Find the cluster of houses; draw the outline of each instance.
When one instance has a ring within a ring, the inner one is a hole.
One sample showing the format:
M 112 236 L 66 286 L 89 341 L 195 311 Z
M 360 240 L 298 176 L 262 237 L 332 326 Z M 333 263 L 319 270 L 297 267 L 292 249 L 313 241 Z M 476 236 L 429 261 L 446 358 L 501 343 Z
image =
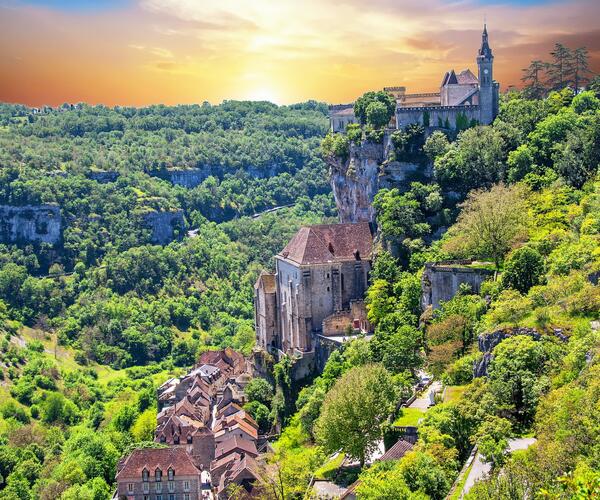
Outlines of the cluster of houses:
M 167 446 L 137 449 L 118 463 L 116 479 L 117 483 L 116 500 L 190 500 L 227 498 L 230 488 L 241 488 L 251 497 L 260 478 L 258 423 L 241 407 L 246 401 L 244 390 L 251 378 L 246 360 L 242 354 L 229 348 L 219 351 L 209 351 L 202 354 L 197 365 L 183 377 L 170 379 L 157 389 L 159 410 L 155 435 L 155 441 Z

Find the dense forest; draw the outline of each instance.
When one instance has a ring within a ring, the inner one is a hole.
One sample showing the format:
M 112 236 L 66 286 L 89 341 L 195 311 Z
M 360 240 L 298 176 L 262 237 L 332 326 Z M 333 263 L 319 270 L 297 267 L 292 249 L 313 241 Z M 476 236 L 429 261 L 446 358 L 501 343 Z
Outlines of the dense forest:
M 431 184 L 413 183 L 408 190 L 380 190 L 375 199 L 379 246 L 367 295 L 369 321 L 376 327 L 372 340 L 359 337 L 331 355 L 321 375 L 298 386 L 290 378 L 292 360 L 286 357 L 274 366 L 272 384 L 255 378 L 248 410 L 264 429 L 281 429 L 267 473 L 276 498 L 305 498 L 311 478 L 328 479 L 347 486 L 354 483 L 358 499 L 440 499 L 461 494 L 462 468 L 475 446 L 492 468 L 489 477 L 469 490 L 468 499 L 594 498 L 600 487 L 598 358 L 599 354 L 600 274 L 600 92 L 594 89 L 576 94 L 568 88 L 539 97 L 513 91 L 502 97 L 499 116 L 491 126 L 465 125 L 465 131 L 437 131 L 426 137 L 419 126 L 396 133 L 390 155 L 432 162 L 435 179 Z M 0 246 L 0 499 L 105 499 L 112 495 L 116 462 L 130 449 L 152 441 L 156 418 L 156 386 L 193 364 L 201 350 L 229 345 L 248 354 L 253 346 L 252 287 L 256 278 L 301 224 L 334 220 L 336 213 L 323 155 L 344 155 L 348 144 L 382 140 L 385 106 L 370 106 L 365 97 L 365 124 L 326 138 L 326 106 L 312 102 L 282 108 L 265 103 L 226 102 L 221 105 L 108 109 L 83 105 L 38 110 L 12 105 L 0 106 L 0 205 L 57 204 L 65 222 L 59 245 L 20 243 Z M 467 258 L 492 272 L 478 294 L 466 287 L 436 310 L 421 311 L 421 279 L 425 262 Z M 430 373 L 447 387 L 435 406 L 415 416 L 395 404 L 411 395 L 420 369 Z M 176 234 L 169 245 L 154 245 L 140 213 L 182 210 L 189 233 Z M 402 459 L 364 465 L 376 442 L 398 439 L 399 426 L 418 425 L 419 441 Z M 482 362 L 479 335 L 510 332 L 494 349 L 485 376 L 474 378 L 473 367 Z M 209 175 L 193 188 L 173 184 L 170 173 L 197 169 Z M 509 455 L 508 442 L 515 437 L 536 437 L 536 445 Z M 431 242 L 434 224 L 449 226 L 442 238 Z M 355 467 L 340 468 L 345 457 L 355 461 Z M 281 209 L 252 217 L 262 211 L 284 205 Z
M 61 239 L 56 245 L 23 241 L 0 245 L 0 318 L 2 334 L 0 349 L 0 498 L 15 499 L 43 498 L 104 499 L 110 495 L 117 462 L 131 444 L 152 441 L 156 418 L 156 385 L 193 364 L 202 349 L 230 346 L 248 354 L 254 343 L 252 288 L 260 269 L 271 266 L 271 260 L 301 224 L 317 223 L 336 214 L 319 145 L 327 126 L 325 105 L 313 102 L 280 108 L 269 103 L 226 102 L 219 106 L 158 106 L 140 109 L 80 105 L 38 110 L 16 105 L 0 105 L 0 205 L 15 206 L 53 204 L 60 207 L 63 224 Z M 151 231 L 141 216 L 147 212 L 181 210 L 189 233 L 174 233 L 172 243 L 162 246 L 151 244 Z M 206 176 L 198 185 L 188 187 L 171 183 L 170 173 L 195 170 Z M 274 207 L 284 207 L 272 212 L 260 213 Z

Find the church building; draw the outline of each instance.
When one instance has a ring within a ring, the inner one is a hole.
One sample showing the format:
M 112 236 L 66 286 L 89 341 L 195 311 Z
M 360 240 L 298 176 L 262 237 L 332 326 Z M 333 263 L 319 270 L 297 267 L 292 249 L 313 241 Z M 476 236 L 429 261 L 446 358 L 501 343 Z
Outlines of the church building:
M 315 348 L 315 337 L 321 335 L 335 337 L 344 335 L 349 327 L 354 331 L 364 330 L 366 323 L 363 300 L 368 284 L 368 274 L 371 268 L 373 238 L 370 225 L 365 223 L 315 225 L 301 228 L 282 251 L 275 258 L 276 269 L 275 274 L 263 272 L 255 284 L 255 323 L 258 347 L 277 355 L 290 354 L 298 356 L 313 352 Z
M 456 129 L 458 124 L 490 124 L 498 114 L 499 84 L 493 80 L 493 54 L 489 45 L 487 28 L 484 24 L 481 46 L 476 57 L 478 77 L 468 68 L 457 73 L 454 69 L 447 71 L 442 80 L 439 92 L 407 94 L 404 86 L 388 87 L 383 88 L 396 99 L 396 111 L 390 127 L 400 129 L 415 123 L 428 127 Z M 331 131 L 343 133 L 349 123 L 358 123 L 353 110 L 353 103 L 349 104 L 335 105 L 329 107 Z

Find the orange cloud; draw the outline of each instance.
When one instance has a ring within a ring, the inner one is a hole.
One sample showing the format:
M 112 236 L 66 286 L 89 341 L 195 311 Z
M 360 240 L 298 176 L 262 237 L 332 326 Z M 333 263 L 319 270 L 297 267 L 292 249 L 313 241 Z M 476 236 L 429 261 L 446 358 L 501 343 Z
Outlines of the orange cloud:
M 362 0 L 348 0 L 343 3 L 332 0 L 252 0 L 141 0 L 122 8 L 95 12 L 56 10 L 13 3 L 6 5 L 0 4 L 0 100 L 36 105 L 83 101 L 111 105 L 142 105 L 154 103 L 219 102 L 224 99 L 271 99 L 284 104 L 312 98 L 332 102 L 348 102 L 366 90 L 391 85 L 406 85 L 410 91 L 434 91 L 447 68 L 475 68 L 475 54 L 480 42 L 481 20 L 486 11 L 496 66 L 495 76 L 503 88 L 519 83 L 521 70 L 532 59 L 545 57 L 555 41 L 589 48 L 593 68 L 600 69 L 600 31 L 597 27 L 600 4 L 590 0 L 522 6 L 486 3 L 485 8 L 472 0 L 449 4 L 443 0 L 374 0 L 367 6 Z

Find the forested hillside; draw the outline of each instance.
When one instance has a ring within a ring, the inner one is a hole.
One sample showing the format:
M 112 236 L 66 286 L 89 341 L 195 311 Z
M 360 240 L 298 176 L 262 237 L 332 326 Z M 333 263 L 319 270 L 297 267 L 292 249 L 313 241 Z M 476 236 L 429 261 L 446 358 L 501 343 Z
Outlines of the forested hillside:
M 39 498 L 106 499 L 111 493 L 116 463 L 131 444 L 152 441 L 156 418 L 156 387 L 170 376 L 193 364 L 202 349 L 232 346 L 247 354 L 254 344 L 252 288 L 260 269 L 271 266 L 271 260 L 301 224 L 317 223 L 336 214 L 319 145 L 327 126 L 325 106 L 314 102 L 285 107 L 264 103 L 227 102 L 219 106 L 157 106 L 140 109 L 80 105 L 38 110 L 15 105 L 0 105 L 0 205 L 16 207 L 50 204 L 60 208 L 62 223 L 61 239 L 55 245 L 22 240 L 0 245 L 0 498 L 14 499 Z M 186 230 L 173 231 L 172 243 L 162 246 L 151 244 L 151 229 L 142 216 L 152 212 L 171 212 L 181 210 Z M 171 174 L 191 173 L 191 185 L 176 185 Z M 255 217 L 259 212 L 282 205 L 287 207 Z
M 597 282 L 600 269 L 600 101 L 593 91 L 575 95 L 567 89 L 536 100 L 515 92 L 503 96 L 498 117 L 491 126 L 470 128 L 458 133 L 435 131 L 421 147 L 434 164 L 435 183 L 414 183 L 409 191 L 381 190 L 375 198 L 380 240 L 391 252 L 380 251 L 376 258 L 367 295 L 369 320 L 376 326 L 372 340 L 355 339 L 330 357 L 323 373 L 295 399 L 283 376 L 285 365 L 278 367 L 279 389 L 272 407 L 289 423 L 275 447 L 280 483 L 290 497 L 301 497 L 309 481 L 330 481 L 364 499 L 459 498 L 474 464 L 467 460 L 474 447 L 492 470 L 466 494 L 468 499 L 596 498 L 600 485 L 598 434 L 600 414 L 597 378 L 600 343 L 600 289 Z M 488 277 L 477 294 L 466 284 L 438 309 L 421 309 L 423 263 L 454 260 L 454 269 L 486 270 Z M 408 426 L 418 429 L 418 441 L 402 457 L 360 467 L 382 442 L 394 444 Z M 398 402 L 410 401 L 421 369 L 431 373 L 443 389 L 435 394 L 436 406 L 400 409 Z M 353 125 L 347 136 L 331 135 L 323 142 L 326 154 L 343 154 L 349 141 L 379 140 L 368 122 L 362 130 Z M 427 246 L 431 213 L 454 222 L 441 239 Z M 538 439 L 527 451 L 507 453 L 514 438 Z
M 141 109 L 78 105 L 38 112 L 22 106 L 4 105 L 0 108 L 0 205 L 56 204 L 61 210 L 63 224 L 62 239 L 55 245 L 22 241 L 12 245 L 0 245 L 0 297 L 11 319 L 57 333 L 60 344 L 73 346 L 82 358 L 121 368 L 169 358 L 173 349 L 187 360 L 193 359 L 196 343 L 189 343 L 190 336 L 209 345 L 230 345 L 245 349 L 252 345 L 252 285 L 257 273 L 302 222 L 315 222 L 334 213 L 324 164 L 319 156 L 318 145 L 326 127 L 324 105 L 313 102 L 283 108 L 266 103 L 227 102 L 219 106 L 157 106 Z M 196 230 L 188 238 L 182 229 L 173 231 L 176 241 L 165 247 L 151 245 L 151 229 L 142 217 L 146 213 L 181 210 L 188 229 Z M 169 172 L 187 172 L 195 170 L 207 177 L 195 187 L 170 183 Z M 243 217 L 283 204 L 291 207 L 254 219 Z M 101 172 L 114 177 L 93 177 Z

